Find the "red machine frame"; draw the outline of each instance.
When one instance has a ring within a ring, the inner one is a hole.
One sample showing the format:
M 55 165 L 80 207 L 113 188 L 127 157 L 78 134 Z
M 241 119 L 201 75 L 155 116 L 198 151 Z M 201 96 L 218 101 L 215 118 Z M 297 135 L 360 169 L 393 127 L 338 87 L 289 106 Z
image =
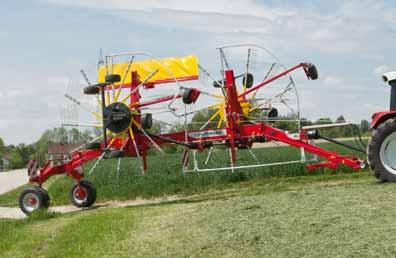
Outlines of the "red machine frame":
M 83 177 L 81 166 L 91 160 L 105 155 L 106 151 L 121 150 L 129 157 L 138 157 L 142 159 L 143 169 L 147 170 L 147 152 L 151 144 L 161 145 L 170 143 L 183 145 L 190 149 L 201 151 L 212 146 L 220 141 L 230 149 L 231 161 L 231 167 L 236 166 L 236 149 L 242 146 L 249 147 L 255 142 L 270 141 L 278 141 L 294 147 L 302 149 L 325 159 L 323 162 L 306 165 L 307 169 L 311 170 L 319 168 L 337 169 L 340 163 L 358 171 L 363 165 L 363 161 L 353 156 L 344 156 L 334 152 L 328 151 L 309 143 L 308 131 L 303 129 L 299 135 L 299 139 L 294 139 L 283 131 L 263 122 L 251 123 L 243 114 L 240 102 L 246 99 L 247 95 L 296 70 L 302 68 L 306 72 L 309 63 L 301 63 L 289 69 L 252 87 L 245 92 L 238 95 L 233 70 L 225 70 L 225 81 L 224 85 L 225 99 L 226 128 L 211 129 L 191 131 L 187 133 L 183 131 L 172 133 L 149 136 L 142 132 L 140 125 L 141 119 L 140 108 L 181 98 L 181 94 L 167 96 L 146 101 L 140 102 L 139 86 L 141 82 L 136 71 L 131 72 L 132 80 L 130 84 L 121 85 L 122 88 L 130 88 L 131 92 L 130 101 L 130 109 L 136 111 L 133 117 L 133 124 L 129 129 L 128 136 L 124 138 L 116 137 L 106 140 L 101 149 L 76 151 L 70 154 L 69 160 L 65 160 L 59 165 L 55 165 L 49 160 L 42 169 L 37 170 L 37 164 L 31 163 L 28 168 L 31 183 L 36 183 L 41 186 L 50 176 L 61 174 L 66 174 L 76 180 L 78 184 Z M 194 101 L 199 97 L 199 90 L 194 88 Z M 150 88 L 164 82 L 156 82 L 146 86 Z M 183 166 L 188 158 L 183 156 Z M 137 146 L 133 145 L 134 140 Z M 106 90 L 105 86 L 102 91 Z M 107 147 L 105 151 L 103 147 Z

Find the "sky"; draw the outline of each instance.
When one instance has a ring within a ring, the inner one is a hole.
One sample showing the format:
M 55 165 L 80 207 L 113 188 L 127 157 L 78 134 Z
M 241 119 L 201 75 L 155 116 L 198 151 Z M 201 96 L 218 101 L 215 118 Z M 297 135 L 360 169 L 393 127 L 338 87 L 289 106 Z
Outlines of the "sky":
M 68 77 L 88 65 L 96 65 L 100 47 L 106 54 L 129 51 L 145 51 L 161 57 L 196 54 L 201 62 L 209 65 L 218 63 L 216 47 L 227 44 L 252 43 L 263 46 L 270 50 L 287 66 L 309 60 L 317 65 L 320 76 L 319 80 L 308 84 L 301 77 L 296 80 L 301 95 L 302 115 L 310 119 L 329 117 L 333 119 L 342 114 L 349 121 L 358 122 L 362 119 L 370 119 L 372 113 L 389 109 L 389 88 L 381 80 L 381 74 L 396 69 L 396 5 L 395 1 L 377 0 L 322 1 L 316 0 L 297 1 L 293 0 L 219 0 L 215 1 L 203 0 L 198 1 L 180 0 L 82 0 L 78 1 L 62 0 L 2 0 L 0 11 L 0 136 L 7 144 L 30 143 L 36 141 L 45 130 L 60 125 L 59 104 L 63 97 Z

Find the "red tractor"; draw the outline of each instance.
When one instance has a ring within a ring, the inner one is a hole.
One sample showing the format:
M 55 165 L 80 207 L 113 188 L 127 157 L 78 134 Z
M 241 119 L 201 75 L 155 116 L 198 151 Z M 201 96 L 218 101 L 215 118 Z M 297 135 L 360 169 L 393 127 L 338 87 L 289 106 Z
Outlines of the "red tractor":
M 372 122 L 371 126 L 372 130 L 372 137 L 368 146 L 367 151 L 368 161 L 375 177 L 379 179 L 382 182 L 396 182 L 396 72 L 389 72 L 382 76 L 384 82 L 388 83 L 391 88 L 390 105 L 390 110 L 374 113 L 372 117 Z

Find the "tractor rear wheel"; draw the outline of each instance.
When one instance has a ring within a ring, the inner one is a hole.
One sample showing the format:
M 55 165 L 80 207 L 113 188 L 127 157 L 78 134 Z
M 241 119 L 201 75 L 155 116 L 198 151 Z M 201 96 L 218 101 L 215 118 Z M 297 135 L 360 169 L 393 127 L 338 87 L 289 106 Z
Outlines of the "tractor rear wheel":
M 92 183 L 88 181 L 84 180 L 80 181 L 80 188 L 77 183 L 73 186 L 70 192 L 70 199 L 73 204 L 77 207 L 88 207 L 92 205 L 96 200 L 96 189 Z
M 373 132 L 372 137 L 368 145 L 367 151 L 369 164 L 373 172 L 374 176 L 382 182 L 396 182 L 396 119 L 392 118 L 387 120 L 378 126 Z
M 46 209 L 49 207 L 49 203 L 50 199 L 48 194 L 47 191 L 39 187 L 34 187 L 36 188 L 30 188 L 26 189 L 20 194 L 19 199 L 19 206 L 22 211 L 23 212 L 28 215 L 34 211 L 41 209 Z

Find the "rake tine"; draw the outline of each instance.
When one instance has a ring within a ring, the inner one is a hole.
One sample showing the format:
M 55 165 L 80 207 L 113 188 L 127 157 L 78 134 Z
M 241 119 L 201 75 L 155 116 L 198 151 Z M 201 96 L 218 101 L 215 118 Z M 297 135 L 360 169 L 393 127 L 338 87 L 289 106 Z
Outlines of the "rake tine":
M 252 150 L 252 148 L 250 147 L 248 147 L 248 150 L 250 154 L 257 163 L 257 164 L 261 164 L 260 163 L 257 157 Z
M 96 118 L 101 119 L 101 116 L 96 112 L 92 110 L 88 107 L 84 105 L 79 101 L 70 95 L 66 93 L 64 96 L 69 100 L 75 104 L 79 106 L 88 112 L 94 115 Z
M 80 72 L 88 85 L 91 86 L 92 85 L 89 80 L 84 70 L 82 69 L 81 68 Z
M 121 158 L 118 158 L 117 168 L 116 173 L 117 182 L 119 182 L 120 168 L 121 162 Z
M 214 149 L 214 147 L 210 147 L 208 155 L 205 161 L 205 165 L 208 165 L 208 163 L 211 157 L 212 153 Z
M 104 151 L 94 164 L 93 166 L 88 173 L 90 175 L 95 169 L 99 163 L 104 157 L 106 153 Z

